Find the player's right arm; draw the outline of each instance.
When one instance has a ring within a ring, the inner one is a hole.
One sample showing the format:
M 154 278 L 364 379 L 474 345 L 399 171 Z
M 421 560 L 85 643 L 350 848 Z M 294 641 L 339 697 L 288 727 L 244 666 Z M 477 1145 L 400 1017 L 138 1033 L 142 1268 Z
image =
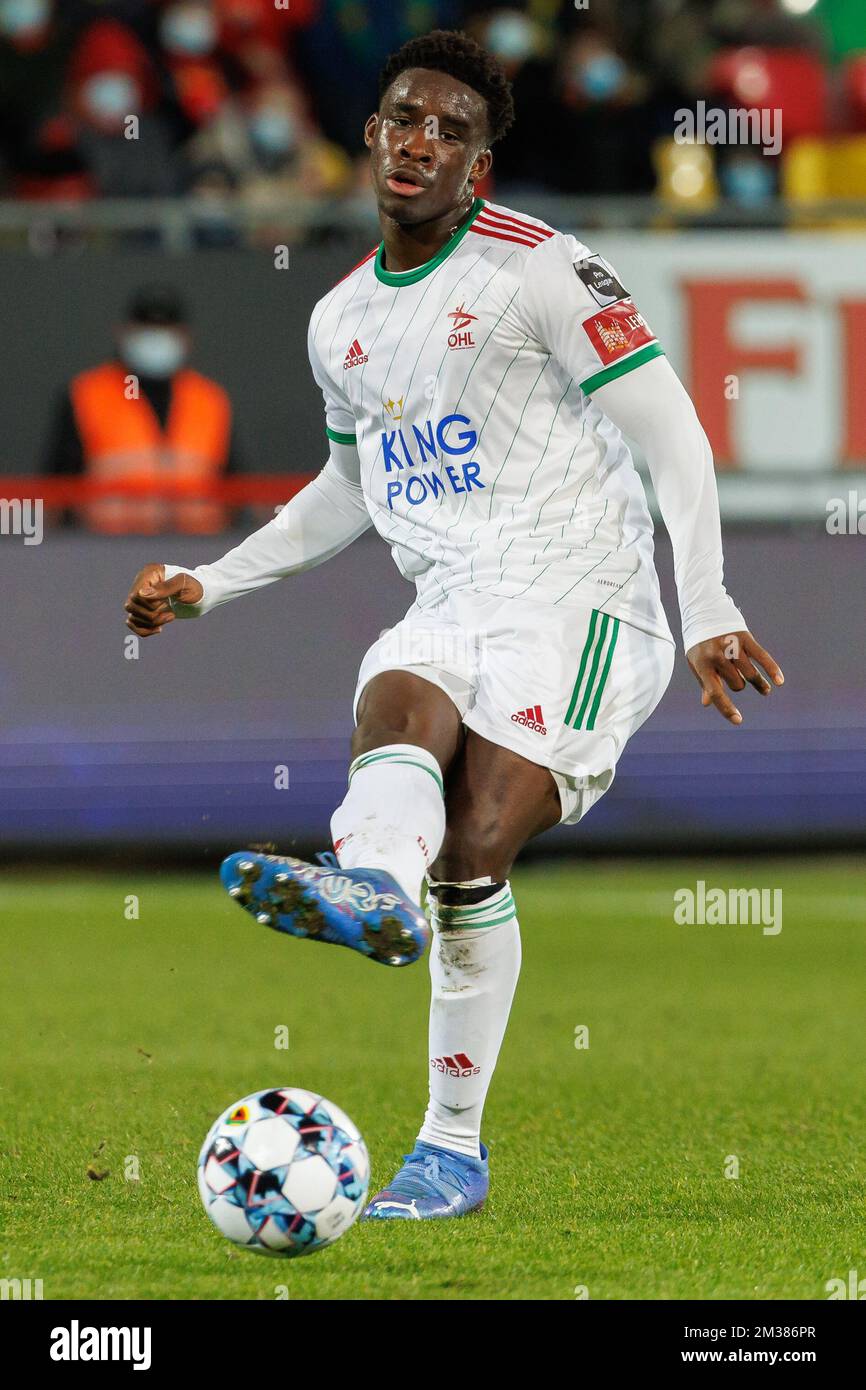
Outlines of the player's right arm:
M 372 524 L 357 477 L 357 454 L 346 446 L 332 445 L 331 456 L 320 474 L 285 505 L 277 516 L 216 562 L 189 569 L 166 563 L 147 564 L 136 576 L 125 605 L 128 627 L 139 636 L 151 636 L 177 617 L 197 617 L 230 600 L 317 565 L 339 553 Z
M 355 440 L 355 419 L 343 390 L 329 377 L 320 359 L 311 325 L 308 347 L 313 374 L 323 392 L 331 456 L 318 476 L 286 504 L 276 517 L 216 562 L 189 570 L 173 564 L 157 563 L 146 565 L 135 577 L 125 605 L 128 627 L 139 636 L 151 636 L 177 617 L 197 617 L 230 600 L 254 591 L 287 576 L 314 567 L 340 552 L 372 525 L 360 480 L 360 463 Z

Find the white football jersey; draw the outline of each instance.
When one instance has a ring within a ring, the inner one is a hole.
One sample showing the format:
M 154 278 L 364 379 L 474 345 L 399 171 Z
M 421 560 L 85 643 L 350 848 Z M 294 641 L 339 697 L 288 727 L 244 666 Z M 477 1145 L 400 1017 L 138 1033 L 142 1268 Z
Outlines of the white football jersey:
M 401 274 L 384 269 L 381 244 L 319 302 L 312 313 L 308 342 L 312 370 L 325 398 L 327 434 L 336 444 L 357 449 L 359 478 L 374 527 L 389 544 L 400 572 L 416 582 L 419 605 L 429 607 L 455 588 L 601 610 L 671 641 L 653 563 L 652 524 L 640 478 L 620 432 L 593 401 L 592 391 L 663 352 L 610 265 L 579 241 L 521 213 L 477 199 L 470 218 L 429 262 Z

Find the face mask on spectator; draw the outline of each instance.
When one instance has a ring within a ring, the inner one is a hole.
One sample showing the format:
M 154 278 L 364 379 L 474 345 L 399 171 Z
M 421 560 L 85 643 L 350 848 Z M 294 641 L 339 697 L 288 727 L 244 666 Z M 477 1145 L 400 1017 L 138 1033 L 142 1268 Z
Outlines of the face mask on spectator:
M 285 156 L 293 150 L 297 141 L 297 133 L 295 121 L 289 113 L 283 110 L 263 108 L 250 117 L 249 130 L 250 137 L 256 150 L 267 156 Z
M 485 39 L 485 47 L 494 53 L 501 60 L 523 60 L 533 52 L 535 47 L 535 36 L 532 24 L 523 14 L 505 12 L 493 17 L 488 24 Z
M 178 5 L 165 10 L 160 23 L 160 36 L 165 47 L 172 54 L 187 57 L 199 57 L 210 53 L 216 45 L 217 27 L 215 19 L 207 7 L 201 6 Z
M 575 79 L 580 89 L 588 99 L 600 101 L 610 98 L 619 92 L 625 83 L 626 75 L 626 67 L 622 60 L 615 54 L 611 52 L 593 55 L 587 61 L 579 63 L 574 73 Z
M 0 33 L 8 37 L 20 39 L 37 33 L 47 25 L 51 17 L 51 0 L 0 0 Z
M 86 81 L 81 90 L 81 100 L 85 109 L 94 120 L 101 124 L 119 124 L 127 115 L 137 113 L 141 98 L 138 84 L 127 73 L 106 71 L 95 75 Z
M 123 360 L 132 371 L 140 376 L 154 378 L 166 378 L 172 376 L 183 364 L 186 354 L 185 338 L 174 329 L 155 327 L 127 328 L 122 337 L 120 345 Z
M 758 157 L 745 156 L 724 164 L 720 173 L 720 182 L 723 194 L 743 206 L 758 206 L 774 196 L 774 175 L 771 161 Z

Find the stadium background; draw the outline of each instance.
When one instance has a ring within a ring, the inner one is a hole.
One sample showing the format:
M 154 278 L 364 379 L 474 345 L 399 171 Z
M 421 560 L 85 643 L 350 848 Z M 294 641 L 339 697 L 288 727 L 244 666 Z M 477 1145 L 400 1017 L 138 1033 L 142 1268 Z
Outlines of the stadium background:
M 314 301 L 379 239 L 360 138 L 382 58 L 405 38 L 437 25 L 464 25 L 503 55 L 514 78 L 518 125 L 496 153 L 490 196 L 574 232 L 613 262 L 693 393 L 717 454 L 729 587 L 789 678 L 769 702 L 743 698 L 745 726 L 735 731 L 702 707 L 682 659 L 663 705 L 625 753 L 613 788 L 580 828 L 552 831 L 544 843 L 563 850 L 846 848 L 866 841 L 863 669 L 863 536 L 857 533 L 857 497 L 866 495 L 866 23 L 861 0 L 592 0 L 587 8 L 544 0 L 509 6 L 375 0 L 214 0 L 214 4 L 0 0 L 0 294 L 4 308 L 0 497 L 46 498 L 46 533 L 40 546 L 0 535 L 4 652 L 0 685 L 0 836 L 5 856 L 111 847 L 180 852 L 210 867 L 222 849 L 253 839 L 320 848 L 344 785 L 355 674 L 363 651 L 412 599 L 383 546 L 370 534 L 325 566 L 144 644 L 132 660 L 121 609 L 132 576 L 147 559 L 192 564 L 221 555 L 325 460 L 321 402 L 305 357 L 306 325 Z M 72 375 L 110 356 L 111 331 L 133 289 L 155 280 L 179 287 L 188 302 L 195 339 L 193 364 L 229 390 L 243 452 L 231 527 L 218 535 L 100 536 L 60 515 L 73 492 L 53 492 L 48 444 L 57 400 Z M 782 110 L 782 150 L 675 142 L 675 112 L 707 105 Z M 142 112 L 138 139 L 96 128 L 85 103 L 88 79 L 107 72 L 133 78 Z M 659 567 L 675 634 L 679 631 L 667 540 L 658 528 Z M 834 498 L 847 504 L 846 535 L 827 530 Z M 274 768 L 285 765 L 290 787 L 275 788 Z M 274 248 L 285 246 L 289 266 L 277 269 Z

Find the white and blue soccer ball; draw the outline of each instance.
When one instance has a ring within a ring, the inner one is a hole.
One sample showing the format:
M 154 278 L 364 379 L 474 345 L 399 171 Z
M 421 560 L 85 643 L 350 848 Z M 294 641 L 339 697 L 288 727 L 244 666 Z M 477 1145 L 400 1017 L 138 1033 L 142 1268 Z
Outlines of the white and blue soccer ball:
M 205 1140 L 198 1159 L 198 1187 L 206 1212 L 217 1229 L 232 1242 L 257 1254 L 288 1257 L 307 1254 L 333 1243 L 352 1225 L 363 1207 L 369 1183 L 369 1156 L 359 1130 L 337 1105 L 304 1089 L 286 1087 L 257 1092 L 234 1103 L 215 1121 Z

